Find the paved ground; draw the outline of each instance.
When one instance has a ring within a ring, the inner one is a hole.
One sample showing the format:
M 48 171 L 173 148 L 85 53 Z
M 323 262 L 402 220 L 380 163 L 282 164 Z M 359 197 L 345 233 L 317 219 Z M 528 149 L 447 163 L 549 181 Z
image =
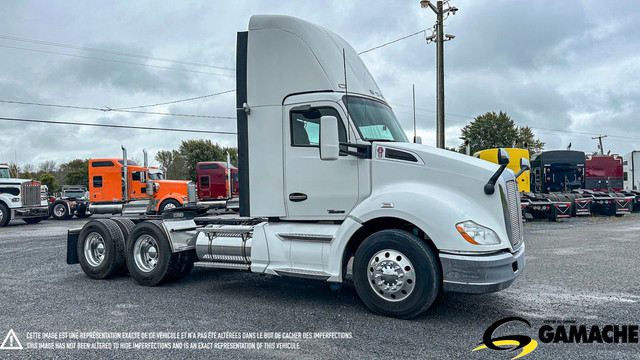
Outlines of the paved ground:
M 171 343 L 183 343 L 203 349 L 63 350 L 0 350 L 0 357 L 113 358 L 190 358 L 220 356 L 233 358 L 258 357 L 281 358 L 482 358 L 511 359 L 518 353 L 485 349 L 473 352 L 489 324 L 506 317 L 517 316 L 530 320 L 531 328 L 517 322 L 501 328 L 498 335 L 519 334 L 538 339 L 538 330 L 545 322 L 558 320 L 579 325 L 640 324 L 640 283 L 637 260 L 640 256 L 640 213 L 619 218 L 598 217 L 566 220 L 557 223 L 541 222 L 526 223 L 527 266 L 522 276 L 508 289 L 498 293 L 478 296 L 446 294 L 423 316 L 409 321 L 391 319 L 371 314 L 359 301 L 353 286 L 347 285 L 335 293 L 325 284 L 313 281 L 284 279 L 242 272 L 197 268 L 186 279 L 174 284 L 152 288 L 138 286 L 128 277 L 97 281 L 86 278 L 78 265 L 65 265 L 66 229 L 81 226 L 86 220 L 57 221 L 48 220 L 36 225 L 27 225 L 20 221 L 12 221 L 8 227 L 0 228 L 0 341 L 11 328 L 23 346 L 64 346 L 68 343 L 85 343 L 95 347 L 102 343 L 143 346 L 160 346 Z M 540 344 L 528 358 L 639 358 L 638 344 Z M 183 336 L 187 339 L 44 339 L 46 335 L 87 336 L 97 336 L 147 336 Z M 287 339 L 291 337 L 328 332 L 346 333 L 347 339 Z M 213 344 L 247 343 L 266 347 L 261 349 L 206 349 Z M 281 339 L 236 339 L 244 331 L 260 336 L 281 336 Z M 299 349 L 266 349 L 274 344 L 284 343 Z M 212 339 L 213 335 L 232 339 Z

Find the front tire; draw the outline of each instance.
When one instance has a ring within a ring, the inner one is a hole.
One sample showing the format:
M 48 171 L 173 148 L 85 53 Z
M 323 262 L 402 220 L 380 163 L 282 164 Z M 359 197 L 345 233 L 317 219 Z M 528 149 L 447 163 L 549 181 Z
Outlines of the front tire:
M 126 249 L 126 262 L 130 274 L 138 284 L 145 286 L 155 286 L 172 280 L 178 278 L 181 271 L 180 253 L 172 253 L 168 240 L 165 234 L 160 221 L 154 220 L 140 222 L 133 230 L 128 239 Z
M 358 295 L 366 306 L 374 312 L 382 315 L 406 319 L 418 316 L 429 308 L 435 300 L 440 291 L 442 279 L 440 267 L 437 258 L 425 242 L 416 236 L 406 231 L 393 229 L 380 231 L 369 236 L 356 251 L 353 267 L 354 282 Z
M 47 218 L 42 217 L 38 217 L 36 218 L 24 218 L 25 223 L 30 224 L 36 224 L 45 219 Z
M 88 222 L 82 229 L 79 236 L 77 247 L 78 258 L 81 266 L 86 275 L 94 279 L 105 279 L 120 274 L 124 265 L 125 258 L 124 255 L 125 241 L 122 232 L 113 220 L 105 219 L 96 219 Z
M 165 199 L 161 204 L 159 208 L 159 213 L 163 213 L 179 207 L 181 207 L 181 205 L 177 200 L 173 199 Z
M 10 222 L 11 218 L 11 213 L 8 207 L 0 202 L 0 227 L 4 227 L 5 226 Z

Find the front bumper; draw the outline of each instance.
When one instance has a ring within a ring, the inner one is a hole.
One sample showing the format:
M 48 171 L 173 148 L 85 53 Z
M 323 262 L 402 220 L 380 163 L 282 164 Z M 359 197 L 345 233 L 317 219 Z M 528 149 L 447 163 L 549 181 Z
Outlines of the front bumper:
M 515 253 L 503 252 L 486 255 L 468 255 L 445 253 L 440 253 L 439 257 L 442 266 L 443 282 L 443 288 L 445 291 L 477 294 L 495 292 L 509 287 L 521 273 L 525 266 L 525 246 L 524 242 Z
M 48 206 L 37 206 L 33 207 L 16 208 L 12 209 L 12 218 L 24 218 L 41 217 L 45 217 L 49 215 L 49 210 Z

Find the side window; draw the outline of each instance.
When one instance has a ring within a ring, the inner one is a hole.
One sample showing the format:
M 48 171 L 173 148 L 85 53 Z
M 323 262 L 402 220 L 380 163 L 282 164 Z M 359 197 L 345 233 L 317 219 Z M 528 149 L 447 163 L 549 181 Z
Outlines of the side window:
M 102 187 L 102 176 L 94 176 L 93 179 L 93 187 L 98 188 Z
M 320 119 L 323 116 L 334 116 L 338 119 L 339 141 L 346 142 L 346 132 L 345 127 L 338 112 L 334 108 L 326 107 L 321 107 L 305 110 L 291 110 L 290 117 L 291 145 L 301 147 L 319 147 Z
M 625 171 L 623 174 L 623 181 L 628 181 L 628 172 Z
M 141 175 L 140 177 L 141 173 L 139 172 L 132 172 L 132 181 L 140 181 L 141 179 Z
M 204 176 L 200 177 L 200 182 L 202 187 L 209 187 L 209 176 Z

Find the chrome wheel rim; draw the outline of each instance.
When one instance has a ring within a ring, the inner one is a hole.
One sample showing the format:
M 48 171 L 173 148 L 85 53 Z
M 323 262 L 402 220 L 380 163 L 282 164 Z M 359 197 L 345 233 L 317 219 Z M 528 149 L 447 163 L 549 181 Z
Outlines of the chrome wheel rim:
M 87 237 L 84 244 L 84 252 L 85 258 L 90 266 L 95 267 L 101 265 L 104 259 L 106 252 L 105 243 L 103 238 L 100 234 L 96 232 L 91 232 Z
M 396 250 L 386 249 L 378 252 L 372 256 L 368 264 L 367 272 L 369 283 L 371 287 L 377 295 L 387 301 L 395 302 L 403 300 L 411 294 L 415 286 L 416 275 L 415 270 L 410 260 L 403 254 Z
M 158 261 L 158 248 L 156 240 L 152 236 L 148 235 L 142 235 L 136 239 L 134 246 L 134 259 L 137 267 L 142 271 L 147 273 L 153 271 L 157 265 Z
M 163 207 L 163 211 L 172 210 L 170 209 L 175 209 L 176 207 L 176 205 L 174 203 L 170 202 L 164 205 L 166 206 Z
M 4 217 L 4 211 L 0 209 L 0 223 L 3 219 Z
M 54 208 L 54 212 L 56 216 L 61 217 L 65 215 L 66 211 L 65 206 L 62 204 L 57 204 Z

